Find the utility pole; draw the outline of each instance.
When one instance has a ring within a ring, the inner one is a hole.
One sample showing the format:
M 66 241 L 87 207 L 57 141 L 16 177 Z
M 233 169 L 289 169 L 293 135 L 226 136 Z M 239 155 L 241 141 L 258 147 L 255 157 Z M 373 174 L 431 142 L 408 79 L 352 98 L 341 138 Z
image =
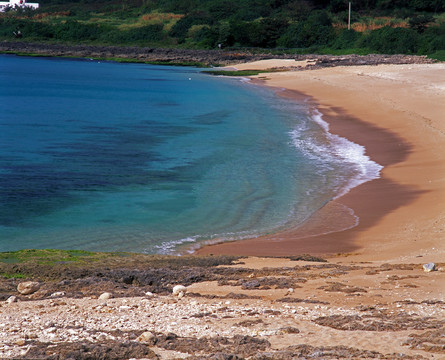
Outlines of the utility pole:
M 351 20 L 351 2 L 349 2 L 349 6 L 348 17 L 348 30 L 350 30 Z

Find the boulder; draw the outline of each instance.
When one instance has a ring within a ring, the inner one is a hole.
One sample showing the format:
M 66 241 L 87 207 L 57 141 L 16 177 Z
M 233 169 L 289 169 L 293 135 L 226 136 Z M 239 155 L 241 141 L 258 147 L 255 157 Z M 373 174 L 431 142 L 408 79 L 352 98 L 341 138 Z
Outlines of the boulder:
M 18 292 L 23 295 L 28 295 L 33 293 L 39 290 L 40 289 L 40 285 L 38 282 L 28 281 L 27 282 L 23 282 L 18 284 L 17 289 Z
M 107 292 L 103 293 L 99 296 L 99 298 L 97 299 L 102 300 L 107 300 L 113 297 L 111 293 Z
M 143 333 L 137 338 L 137 342 L 138 341 L 142 343 L 154 344 L 155 340 L 156 340 L 156 336 L 151 332 L 149 331 L 147 331 Z

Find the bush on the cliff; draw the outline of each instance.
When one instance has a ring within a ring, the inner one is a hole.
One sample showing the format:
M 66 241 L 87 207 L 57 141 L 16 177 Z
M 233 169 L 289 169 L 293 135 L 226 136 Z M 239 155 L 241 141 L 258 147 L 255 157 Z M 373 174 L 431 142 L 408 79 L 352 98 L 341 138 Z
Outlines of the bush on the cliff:
M 126 42 L 153 42 L 160 41 L 163 37 L 163 24 L 152 24 L 154 25 L 149 25 L 132 29 L 122 33 L 124 34 L 123 39 Z
M 0 18 L 0 36 L 4 38 L 14 38 L 14 32 L 20 31 L 23 38 L 34 39 L 38 40 L 45 39 L 50 39 L 54 37 L 54 30 L 52 26 L 48 24 L 39 22 L 32 21 L 27 19 L 21 19 L 10 17 Z
M 360 45 L 378 53 L 395 54 L 413 54 L 418 53 L 420 46 L 420 38 L 418 33 L 412 29 L 400 28 L 394 28 L 386 26 L 386 27 L 372 31 L 359 42 Z
M 193 34 L 192 40 L 198 47 L 208 49 L 214 48 L 217 46 L 218 42 L 219 34 L 217 30 L 213 27 L 204 26 L 195 32 Z
M 290 48 L 304 48 L 316 45 L 325 45 L 331 42 L 335 35 L 329 15 L 326 11 L 315 11 L 308 17 L 306 21 L 301 21 L 297 23 L 290 25 L 286 32 L 280 38 L 277 42 L 278 46 Z
M 332 43 L 331 47 L 334 49 L 350 49 L 355 48 L 357 44 L 360 40 L 362 37 L 362 33 L 357 32 L 352 29 L 351 30 L 343 29 L 335 38 Z
M 421 38 L 419 53 L 423 54 L 427 54 L 434 53 L 438 51 L 445 50 L 445 22 L 441 24 L 428 27 L 422 35 Z
M 84 24 L 74 20 L 70 20 L 65 23 L 55 26 L 55 38 L 59 40 L 71 41 L 88 40 L 92 41 L 98 39 L 102 33 L 102 29 L 100 26 L 91 24 Z
M 197 11 L 183 17 L 174 24 L 169 32 L 169 35 L 178 39 L 179 42 L 184 42 L 188 34 L 189 29 L 194 25 L 210 25 L 214 24 L 214 20 L 212 16 L 208 13 L 203 11 Z

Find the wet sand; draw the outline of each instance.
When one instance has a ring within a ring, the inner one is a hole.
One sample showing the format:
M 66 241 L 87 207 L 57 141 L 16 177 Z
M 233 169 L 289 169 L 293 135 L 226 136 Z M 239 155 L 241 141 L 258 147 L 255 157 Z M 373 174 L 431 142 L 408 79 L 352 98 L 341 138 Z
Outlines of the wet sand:
M 262 74 L 257 81 L 278 89 L 283 96 L 308 99 L 323 115 L 324 120 L 328 121 L 331 131 L 365 147 L 371 159 L 384 166 L 380 179 L 365 183 L 353 189 L 346 195 L 330 203 L 317 214 L 317 219 L 309 221 L 310 230 L 304 227 L 258 238 L 207 246 L 199 250 L 197 254 L 226 254 L 268 256 L 285 256 L 304 253 L 319 254 L 330 256 L 340 253 L 355 257 L 359 260 L 405 260 L 427 255 L 429 259 L 442 259 L 445 252 L 445 155 L 443 151 L 445 142 L 445 64 L 391 65 L 342 67 Z M 313 236 L 315 223 L 319 234 L 333 228 L 346 218 L 344 206 L 352 210 L 359 219 L 359 224 L 353 228 L 320 236 Z M 270 61 L 263 64 L 269 68 L 273 66 Z M 250 64 L 244 64 L 240 69 L 248 69 Z M 275 66 L 284 66 L 280 60 Z

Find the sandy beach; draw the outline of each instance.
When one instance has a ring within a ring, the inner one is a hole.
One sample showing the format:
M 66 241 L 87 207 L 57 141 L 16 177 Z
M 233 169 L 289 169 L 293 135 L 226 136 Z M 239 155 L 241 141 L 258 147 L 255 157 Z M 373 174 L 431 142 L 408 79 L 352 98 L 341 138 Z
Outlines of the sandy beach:
M 266 60 L 252 63 L 231 66 L 240 70 L 253 69 L 289 68 L 289 71 L 261 74 L 252 81 L 277 89 L 282 96 L 306 99 L 323 114 L 323 118 L 329 123 L 331 132 L 364 146 L 371 159 L 384 166 L 381 178 L 358 186 L 344 196 L 328 204 L 307 227 L 253 239 L 207 246 L 200 250 L 197 254 L 229 254 L 262 256 L 271 255 L 275 256 L 306 253 L 332 256 L 338 253 L 349 253 L 349 260 L 411 260 L 419 256 L 427 257 L 433 261 L 443 259 L 445 252 L 445 119 L 445 63 L 338 67 L 313 70 L 295 71 L 295 68 L 307 66 L 311 61 L 275 60 Z M 306 236 L 332 228 L 345 217 L 344 206 L 352 210 L 359 218 L 359 224 L 351 229 L 320 236 Z

